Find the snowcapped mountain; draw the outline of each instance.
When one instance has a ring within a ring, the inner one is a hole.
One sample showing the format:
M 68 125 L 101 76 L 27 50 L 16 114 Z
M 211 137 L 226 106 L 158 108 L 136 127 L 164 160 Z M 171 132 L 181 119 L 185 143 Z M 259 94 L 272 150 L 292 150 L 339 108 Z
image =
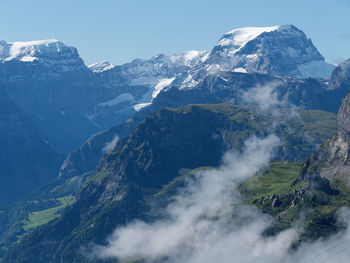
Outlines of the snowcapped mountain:
M 107 62 L 101 62 L 90 65 L 89 67 L 93 72 L 98 73 L 109 71 L 119 71 L 129 85 L 141 85 L 156 84 L 159 79 L 172 77 L 179 73 L 181 73 L 198 64 L 202 57 L 208 53 L 204 51 L 197 51 L 193 50 L 191 51 L 183 52 L 178 54 L 170 55 L 160 54 L 148 59 L 136 59 L 129 63 L 117 66 Z
M 261 27 L 249 27 L 236 29 L 224 34 L 211 51 L 191 70 L 182 83 L 182 87 L 193 87 L 203 75 L 210 74 L 214 74 L 220 71 L 230 71 L 246 73 L 259 73 L 283 76 L 293 76 L 303 78 L 312 77 L 329 78 L 335 66 L 325 62 L 324 58 L 313 45 L 311 40 L 300 30 L 292 25 L 283 25 L 285 26 Z
M 309 38 L 300 30 L 292 25 L 283 25 L 285 26 L 262 27 L 251 27 L 236 29 L 225 34 L 219 41 L 213 49 L 205 62 L 205 66 L 209 71 L 216 70 L 218 64 L 220 70 L 229 70 L 245 72 L 254 72 L 275 75 L 305 77 L 321 77 L 328 78 L 334 68 L 334 66 L 324 62 L 324 58 L 314 46 Z M 326 76 L 322 73 L 315 69 L 328 70 Z M 311 72 L 313 67 L 316 72 Z
M 208 76 L 218 76 L 217 80 L 221 79 L 220 71 L 254 74 L 261 73 L 282 77 L 291 76 L 302 78 L 310 76 L 328 78 L 334 66 L 327 63 L 304 33 L 292 25 L 271 27 L 235 29 L 225 34 L 210 52 L 192 50 L 172 55 L 159 54 L 149 59 L 137 59 L 122 65 L 115 65 L 108 62 L 99 62 L 86 67 L 76 48 L 68 46 L 55 39 L 25 42 L 0 42 L 0 83 L 9 95 L 30 117 L 39 128 L 46 139 L 63 151 L 70 151 L 88 138 L 91 134 L 110 128 L 123 122 L 134 114 L 152 103 L 159 94 L 171 88 L 192 89 L 209 85 Z M 225 87 L 237 86 L 234 83 L 225 83 Z M 215 85 L 209 89 L 216 89 Z
M 0 87 L 5 90 L 10 97 L 30 118 L 39 129 L 44 138 L 53 144 L 61 151 L 68 151 L 77 146 L 92 134 L 104 128 L 98 126 L 87 117 L 97 104 L 114 97 L 125 91 L 119 86 L 125 84 L 118 80 L 118 85 L 114 83 L 107 85 L 109 81 L 101 78 L 84 64 L 76 48 L 68 46 L 57 40 L 46 40 L 23 42 L 0 42 Z
M 158 95 L 160 91 L 171 84 L 175 77 L 182 73 L 186 72 L 199 63 L 203 57 L 207 56 L 207 52 L 192 50 L 190 51 L 184 52 L 172 55 L 159 54 L 149 59 L 136 59 L 129 63 L 117 66 L 107 62 L 101 62 L 90 65 L 89 68 L 95 73 L 107 76 L 115 76 L 117 75 L 125 81 L 126 85 L 137 87 L 138 86 L 142 86 L 147 88 L 146 92 L 138 99 L 133 96 L 129 93 L 121 94 L 121 96 L 116 97 L 111 100 L 98 105 L 98 107 L 115 105 L 119 103 L 127 101 L 133 104 L 133 108 L 137 111 L 150 104 L 154 98 Z
M 68 46 L 57 40 L 53 39 L 36 41 L 22 42 L 10 42 L 0 41 L 0 63 L 17 62 L 29 62 L 35 64 L 40 64 L 51 68 L 55 70 L 63 71 L 67 71 L 80 70 L 85 68 L 84 62 L 79 56 L 77 49 L 73 47 Z
M 0 42 L 0 85 L 9 95 L 33 121 L 39 128 L 44 137 L 62 151 L 66 152 L 73 149 L 82 143 L 92 134 L 116 125 L 129 118 L 134 112 L 149 104 L 163 88 L 170 84 L 178 74 L 187 71 L 198 62 L 204 52 L 198 51 L 191 51 L 169 56 L 165 55 L 158 55 L 146 60 L 137 59 L 129 63 L 117 66 L 107 62 L 96 63 L 87 67 L 76 49 L 54 39 L 23 42 Z
M 99 73 L 110 70 L 116 67 L 116 65 L 112 64 L 107 61 L 102 61 L 104 62 L 99 62 L 92 64 L 88 66 L 94 73 Z
M 205 57 L 208 53 L 209 52 L 203 51 L 191 50 L 189 51 L 188 51 L 173 55 L 170 55 L 169 58 L 172 62 L 179 65 L 192 67 L 194 66 Z

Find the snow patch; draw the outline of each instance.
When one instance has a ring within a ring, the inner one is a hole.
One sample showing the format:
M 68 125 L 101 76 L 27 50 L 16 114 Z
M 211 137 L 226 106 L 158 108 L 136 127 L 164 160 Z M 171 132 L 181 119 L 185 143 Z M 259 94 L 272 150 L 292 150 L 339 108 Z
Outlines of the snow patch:
M 247 73 L 247 70 L 241 67 L 237 68 L 236 68 L 233 70 L 234 72 Z
M 179 65 L 188 66 L 192 66 L 200 61 L 202 57 L 208 53 L 209 52 L 203 51 L 191 50 L 189 51 L 184 52 L 177 54 L 176 54 L 169 56 L 169 58 L 171 62 Z
M 90 65 L 87 67 L 93 71 L 93 72 L 98 73 L 99 73 L 110 70 L 116 67 L 116 65 L 112 64 L 107 61 L 102 61 L 104 62 L 98 62 Z
M 139 111 L 144 108 L 150 105 L 152 103 L 150 102 L 148 103 L 142 103 L 134 105 L 133 107 L 135 111 Z
M 158 83 L 154 88 L 154 90 L 152 94 L 152 97 L 153 99 L 157 97 L 157 96 L 165 87 L 170 86 L 175 79 L 175 77 L 167 79 L 161 79 Z
M 225 34 L 221 40 L 217 43 L 217 46 L 220 46 L 225 47 L 230 46 L 234 47 L 230 52 L 234 54 L 244 47 L 248 42 L 254 39 L 260 35 L 265 32 L 270 32 L 278 30 L 281 26 L 275 26 L 271 27 L 248 27 L 236 29 L 229 32 Z
M 195 80 L 194 80 L 192 75 L 190 73 L 185 80 L 183 82 L 179 89 L 191 88 L 197 85 L 199 83 Z
M 34 41 L 22 42 L 12 42 L 0 41 L 0 62 L 5 63 L 11 61 L 18 61 L 26 63 L 31 63 L 35 62 L 46 66 L 55 71 L 54 75 L 58 71 L 72 71 L 81 69 L 86 67 L 85 66 L 76 49 L 76 48 L 68 46 L 59 41 L 55 39 L 49 39 L 47 40 Z
M 46 40 L 35 41 L 21 42 L 10 42 L 8 43 L 3 41 L 0 44 L 2 46 L 1 50 L 2 50 L 0 58 L 5 61 L 10 61 L 16 59 L 25 62 L 32 62 L 37 59 L 36 55 L 42 53 L 48 54 L 55 53 L 59 52 L 61 48 L 65 46 L 64 44 L 55 39 L 50 39 Z

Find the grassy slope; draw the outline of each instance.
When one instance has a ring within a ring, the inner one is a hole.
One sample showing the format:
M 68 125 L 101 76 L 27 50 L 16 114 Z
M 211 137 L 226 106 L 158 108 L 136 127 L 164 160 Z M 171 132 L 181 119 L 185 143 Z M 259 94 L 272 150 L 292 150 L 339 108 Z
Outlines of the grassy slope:
M 23 222 L 23 228 L 26 232 L 39 226 L 45 224 L 59 216 L 61 211 L 66 207 L 71 204 L 75 201 L 75 198 L 71 195 L 56 199 L 60 201 L 60 205 L 51 208 L 33 212 L 29 214 L 28 219 Z
M 55 199 L 39 200 L 27 201 L 28 205 L 21 206 L 19 207 L 18 218 L 13 226 L 13 227 L 9 230 L 13 232 L 8 232 L 8 236 L 4 236 L 4 240 L 1 240 L 0 247 L 0 259 L 7 250 L 9 245 L 19 242 L 21 238 L 31 232 L 38 227 L 47 223 L 60 216 L 65 208 L 75 202 L 75 197 L 70 195 Z M 38 206 L 33 206 L 34 203 Z
M 301 163 L 275 162 L 271 166 L 267 171 L 241 184 L 239 188 L 245 197 L 248 204 L 255 205 L 263 211 L 276 217 L 276 225 L 269 230 L 269 234 L 273 234 L 281 230 L 292 226 L 298 222 L 304 226 L 299 238 L 299 242 L 312 239 L 316 239 L 320 237 L 326 237 L 344 228 L 337 220 L 338 213 L 340 208 L 346 206 L 350 206 L 350 190 L 344 186 L 341 182 L 332 182 L 332 188 L 340 190 L 340 195 L 329 195 L 320 191 L 308 189 L 305 181 L 300 182 L 296 185 L 292 184 L 298 176 L 301 169 Z M 279 205 L 273 207 L 273 202 L 277 197 L 279 201 Z
M 286 162 L 273 162 L 269 168 L 264 172 L 262 174 L 252 178 L 242 184 L 241 184 L 239 188 L 244 195 L 248 200 L 248 202 L 253 203 L 254 201 L 263 197 L 272 196 L 273 194 L 278 195 L 287 194 L 291 189 L 292 184 L 297 178 L 301 169 L 302 163 Z
M 342 229 L 343 226 L 336 221 L 340 207 L 350 206 L 350 190 L 344 186 L 341 182 L 332 182 L 332 187 L 341 191 L 339 195 L 328 195 L 320 191 L 308 189 L 305 181 L 294 184 L 300 173 L 303 163 L 299 162 L 272 162 L 268 169 L 242 183 L 238 188 L 244 197 L 247 204 L 256 206 L 264 212 L 276 217 L 276 223 L 265 233 L 273 235 L 279 231 L 292 226 L 300 222 L 304 227 L 300 234 L 298 242 L 325 237 Z M 175 178 L 159 191 L 149 198 L 153 203 L 151 214 L 153 217 L 157 217 L 159 206 L 164 206 L 171 198 L 178 188 L 184 185 L 184 179 L 192 175 L 201 170 L 210 169 L 210 167 L 202 167 L 194 170 L 184 171 L 180 176 Z M 277 197 L 281 203 L 277 206 L 272 206 L 273 200 Z

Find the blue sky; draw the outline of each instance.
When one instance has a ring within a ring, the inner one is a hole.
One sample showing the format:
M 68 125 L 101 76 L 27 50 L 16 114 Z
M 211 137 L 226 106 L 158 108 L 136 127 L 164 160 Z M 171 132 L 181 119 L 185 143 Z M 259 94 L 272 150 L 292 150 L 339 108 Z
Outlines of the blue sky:
M 210 50 L 224 33 L 238 27 L 253 26 L 267 26 L 283 24 L 293 24 L 305 32 L 328 61 L 336 63 L 350 57 L 350 0 L 344 0 L 263 0 L 186 0 L 59 0 L 0 0 L 0 24 L 0 39 L 8 41 L 22 41 L 55 38 L 69 45 L 77 47 L 86 64 L 106 60 L 116 64 L 128 62 L 135 58 L 148 58 L 159 53 L 170 54 L 191 49 Z

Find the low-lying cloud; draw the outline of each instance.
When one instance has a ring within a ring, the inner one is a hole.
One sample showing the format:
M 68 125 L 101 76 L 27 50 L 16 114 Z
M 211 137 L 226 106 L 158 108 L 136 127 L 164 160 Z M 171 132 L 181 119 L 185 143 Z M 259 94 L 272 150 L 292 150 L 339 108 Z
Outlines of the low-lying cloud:
M 273 134 L 265 138 L 251 138 L 245 143 L 244 152 L 229 152 L 224 155 L 222 165 L 218 168 L 200 172 L 186 182 L 185 187 L 179 190 L 172 203 L 167 206 L 165 218 L 151 223 L 138 220 L 125 226 L 117 228 L 109 238 L 105 246 L 95 245 L 89 256 L 94 258 L 126 260 L 132 258 L 140 258 L 143 262 L 186 263 L 238 262 L 253 263 L 337 262 L 342 263 L 349 262 L 350 250 L 350 231 L 348 227 L 345 232 L 335 235 L 328 239 L 320 240 L 302 245 L 295 251 L 290 250 L 293 242 L 297 240 L 300 232 L 298 227 L 291 228 L 269 237 L 263 234 L 268 227 L 273 223 L 274 219 L 256 209 L 245 204 L 237 188 L 240 182 L 254 176 L 268 165 L 281 141 Z M 242 93 L 242 98 L 246 104 L 257 105 L 263 114 L 277 107 L 285 106 L 285 102 L 279 101 L 277 90 L 279 83 L 271 83 L 267 85 L 254 88 Z M 290 118 L 299 117 L 292 104 L 293 110 L 286 116 L 277 111 L 272 112 L 276 123 L 272 129 Z M 350 211 L 343 208 L 340 219 L 346 223 L 350 222 Z
M 105 154 L 112 152 L 115 148 L 119 140 L 119 136 L 117 135 L 115 135 L 111 141 L 106 143 L 105 147 L 102 149 L 102 153 Z
M 188 180 L 185 187 L 181 189 L 175 199 L 167 208 L 168 217 L 151 223 L 136 221 L 126 226 L 116 229 L 109 238 L 106 246 L 95 246 L 90 257 L 105 259 L 113 258 L 123 260 L 134 258 L 140 258 L 146 262 L 183 263 L 242 262 L 253 263 L 337 262 L 342 263 L 349 262 L 350 250 L 350 230 L 338 234 L 328 239 L 302 245 L 297 251 L 290 252 L 291 245 L 297 238 L 299 233 L 298 228 L 291 228 L 269 237 L 263 235 L 264 231 L 273 223 L 273 218 L 263 214 L 256 209 L 245 205 L 237 188 L 240 182 L 256 174 L 268 165 L 280 141 L 274 134 L 263 139 L 253 138 L 245 142 L 245 149 L 243 153 L 231 152 L 225 154 L 222 165 L 218 168 L 200 172 L 193 178 Z M 340 217 L 343 222 L 350 222 L 350 213 L 348 209 L 343 209 Z
M 281 107 L 282 105 L 286 103 L 278 99 L 278 87 L 283 83 L 276 81 L 268 83 L 265 85 L 260 85 L 241 92 L 240 97 L 240 98 L 245 104 L 258 106 L 260 109 L 265 111 L 270 109 L 274 107 Z
M 223 165 L 219 168 L 201 172 L 196 175 L 194 179 L 188 180 L 186 185 L 177 196 L 174 202 L 167 207 L 168 218 L 151 223 L 137 221 L 125 227 L 118 228 L 109 239 L 107 246 L 100 246 L 95 248 L 94 255 L 103 258 L 117 258 L 121 260 L 139 256 L 149 262 L 160 260 L 167 262 L 199 262 L 203 263 L 216 261 L 223 262 L 230 262 L 234 259 L 244 262 L 267 262 L 261 260 L 268 257 L 271 262 L 281 262 L 291 243 L 296 237 L 297 232 L 293 229 L 285 231 L 274 237 L 267 238 L 260 235 L 271 224 L 272 219 L 249 207 L 243 205 L 241 197 L 236 187 L 241 181 L 253 176 L 269 164 L 279 140 L 274 134 L 262 139 L 252 138 L 246 142 L 244 152 L 240 153 L 234 152 L 227 153 L 223 159 Z

